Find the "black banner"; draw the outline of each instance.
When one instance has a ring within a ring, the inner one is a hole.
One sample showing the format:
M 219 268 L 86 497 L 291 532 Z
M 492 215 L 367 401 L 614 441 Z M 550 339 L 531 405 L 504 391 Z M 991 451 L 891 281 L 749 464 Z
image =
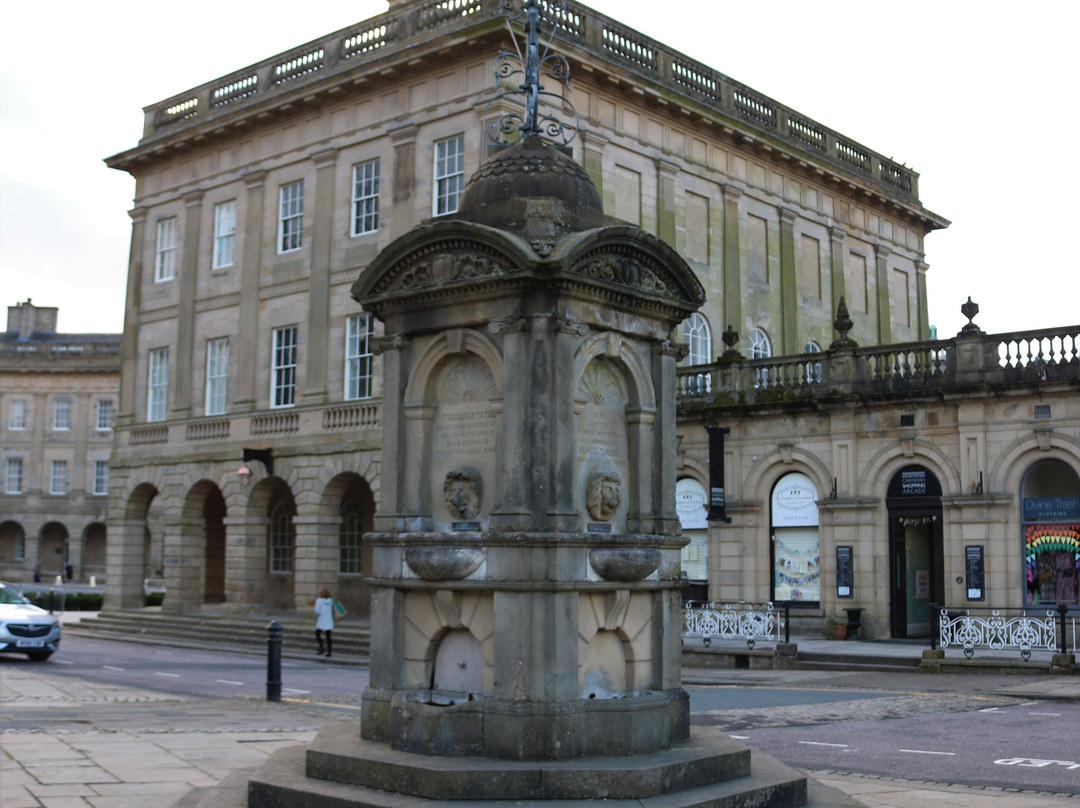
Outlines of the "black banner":
M 853 570 L 853 547 L 849 545 L 836 547 L 836 582 L 838 598 L 850 598 L 854 597 L 853 588 L 854 577 Z
M 730 523 L 732 519 L 726 515 L 726 503 L 724 469 L 724 438 L 730 431 L 729 427 L 706 427 L 709 439 L 709 471 L 710 485 L 708 515 L 709 520 Z
M 967 545 L 965 549 L 967 600 L 985 600 L 984 585 L 984 549 L 982 545 Z

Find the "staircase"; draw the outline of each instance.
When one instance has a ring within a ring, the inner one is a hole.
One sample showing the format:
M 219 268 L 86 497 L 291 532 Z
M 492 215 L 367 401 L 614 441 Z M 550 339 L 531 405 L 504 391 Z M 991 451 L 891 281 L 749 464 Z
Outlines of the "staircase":
M 255 617 L 228 617 L 220 613 L 208 612 L 172 614 L 150 608 L 141 610 L 104 612 L 64 626 L 64 634 L 76 636 L 194 648 L 209 648 L 262 655 L 267 653 L 268 625 L 273 619 L 282 624 L 282 656 L 288 658 L 310 658 L 316 649 L 313 615 L 290 614 Z M 368 664 L 370 649 L 370 631 L 366 620 L 348 617 L 333 629 L 334 656 L 331 661 Z

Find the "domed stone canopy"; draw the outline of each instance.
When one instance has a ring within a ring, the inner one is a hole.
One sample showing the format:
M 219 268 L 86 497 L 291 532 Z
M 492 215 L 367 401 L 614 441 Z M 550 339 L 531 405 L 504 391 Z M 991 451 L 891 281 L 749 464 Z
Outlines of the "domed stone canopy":
M 598 191 L 584 169 L 565 153 L 546 144 L 539 135 L 532 135 L 520 143 L 500 151 L 482 165 L 470 179 L 464 191 L 459 208 L 462 218 L 468 218 L 482 206 L 502 203 L 508 199 L 523 197 L 557 199 L 572 207 L 602 212 L 602 202 Z
M 455 218 L 498 228 L 525 237 L 527 241 L 559 239 L 563 235 L 614 223 L 604 212 L 599 192 L 583 168 L 564 152 L 549 145 L 538 135 L 532 135 L 521 142 L 498 152 L 478 169 L 466 185 Z

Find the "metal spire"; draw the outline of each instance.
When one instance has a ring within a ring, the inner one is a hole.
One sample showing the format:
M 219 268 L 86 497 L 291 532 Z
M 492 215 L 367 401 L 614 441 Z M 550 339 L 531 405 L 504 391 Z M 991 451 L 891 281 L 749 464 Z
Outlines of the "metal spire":
M 512 96 L 522 97 L 524 113 L 511 112 L 503 114 L 491 123 L 487 123 L 488 115 L 485 111 L 485 125 L 493 142 L 507 144 L 535 135 L 543 136 L 559 145 L 569 144 L 577 134 L 577 114 L 565 93 L 569 86 L 569 65 L 565 57 L 550 51 L 558 26 L 557 18 L 566 15 L 565 0 L 525 0 L 516 14 L 507 17 L 507 25 L 514 43 L 515 52 L 503 51 L 495 60 L 496 89 L 503 88 L 488 104 L 487 111 L 502 99 Z M 558 106 L 566 117 L 572 117 L 574 124 L 567 123 L 551 115 L 540 115 L 541 98 Z M 510 23 L 524 18 L 525 49 L 523 54 Z M 542 6 L 553 28 L 546 44 L 541 43 L 540 35 Z M 564 92 L 557 93 L 547 91 L 541 81 L 546 76 L 562 85 Z M 502 11 L 513 14 L 517 4 L 514 0 L 502 0 Z M 507 86 L 512 77 L 522 75 L 522 81 L 516 88 Z

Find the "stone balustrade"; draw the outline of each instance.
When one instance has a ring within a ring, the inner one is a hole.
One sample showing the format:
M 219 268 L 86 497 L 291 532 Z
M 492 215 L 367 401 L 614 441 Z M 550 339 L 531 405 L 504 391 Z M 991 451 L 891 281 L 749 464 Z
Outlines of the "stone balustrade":
M 677 374 L 676 392 L 681 416 L 709 407 L 760 404 L 808 404 L 849 395 L 867 398 L 904 393 L 958 394 L 973 388 L 1059 382 L 1080 382 L 1080 325 L 1068 327 L 988 335 L 974 328 L 951 339 L 893 344 L 863 348 L 835 346 L 824 352 L 750 360 L 736 354 L 727 354 L 713 364 L 679 367 Z
M 381 400 L 366 400 L 323 407 L 300 408 L 146 424 L 115 426 L 117 446 L 134 446 L 185 442 L 193 444 L 239 440 L 249 437 L 273 437 L 304 436 L 322 432 L 341 432 L 347 430 L 381 430 Z
M 221 127 L 226 116 L 264 113 L 269 106 L 291 107 L 297 96 L 307 101 L 339 83 L 339 74 L 355 70 L 358 64 L 376 60 L 415 59 L 415 48 L 430 41 L 432 34 L 448 39 L 464 29 L 488 23 L 487 31 L 502 37 L 500 0 L 430 0 L 397 5 L 395 9 L 147 107 L 142 145 L 212 121 Z M 717 111 L 748 137 L 761 136 L 771 148 L 783 144 L 879 186 L 883 195 L 918 200 L 917 173 L 865 147 L 734 80 L 584 6 L 568 1 L 564 10 L 544 5 L 543 13 L 560 22 L 559 38 L 596 57 L 615 61 L 639 79 L 658 103 L 696 104 Z

